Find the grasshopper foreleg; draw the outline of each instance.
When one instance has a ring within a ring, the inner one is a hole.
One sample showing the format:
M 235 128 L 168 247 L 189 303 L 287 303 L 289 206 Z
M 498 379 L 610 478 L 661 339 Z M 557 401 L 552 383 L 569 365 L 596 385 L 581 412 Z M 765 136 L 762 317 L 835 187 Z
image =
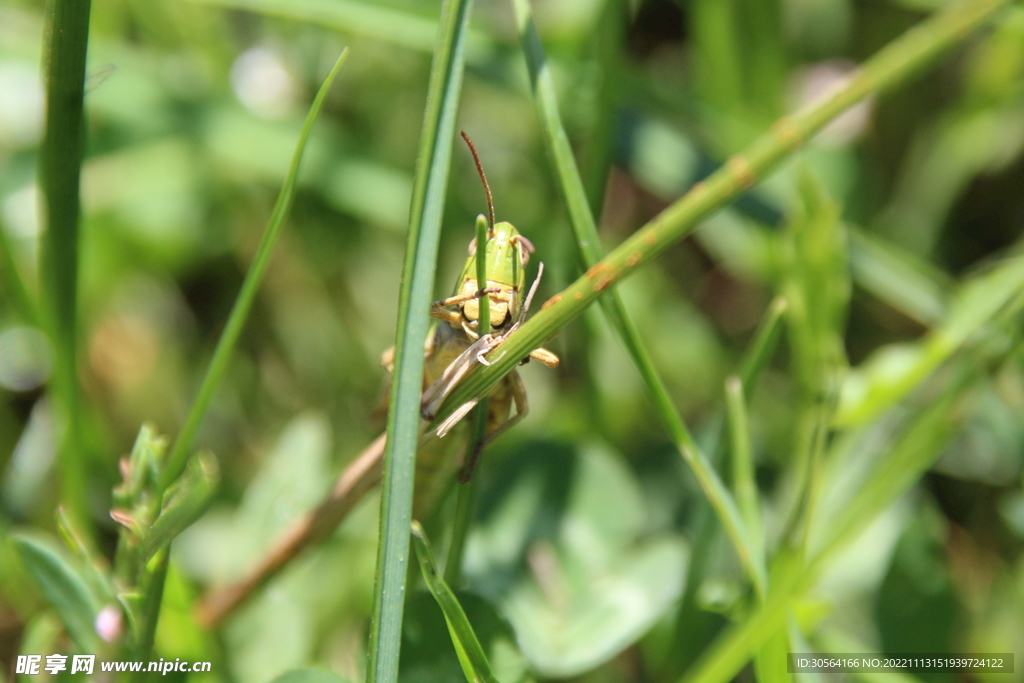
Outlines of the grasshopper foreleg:
M 427 420 L 432 420 L 440 405 L 478 360 L 480 355 L 488 352 L 500 343 L 501 339 L 496 339 L 490 335 L 484 335 L 469 346 L 451 363 L 445 368 L 440 377 L 431 384 L 424 392 L 421 399 L 421 416 Z M 460 413 L 464 405 L 445 421 L 438 430 L 438 435 L 443 437 L 465 413 Z M 458 418 L 452 421 L 457 414 Z
M 466 292 L 431 303 L 432 310 L 433 309 L 456 305 L 487 295 L 500 293 L 502 291 L 500 287 L 492 286 L 475 292 Z
M 478 399 L 474 399 L 460 406 L 436 429 L 436 433 L 439 438 L 442 438 L 470 412 L 478 403 Z

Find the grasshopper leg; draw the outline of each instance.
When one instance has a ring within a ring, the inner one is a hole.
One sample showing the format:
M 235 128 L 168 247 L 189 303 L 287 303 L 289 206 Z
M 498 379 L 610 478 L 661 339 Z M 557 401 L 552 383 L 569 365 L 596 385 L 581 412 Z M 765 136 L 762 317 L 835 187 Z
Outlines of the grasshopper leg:
M 514 371 L 507 375 L 510 385 L 511 394 L 515 408 L 515 414 L 487 434 L 485 438 L 478 442 L 469 454 L 463 467 L 459 474 L 459 483 L 467 483 L 471 478 L 480 454 L 484 448 L 526 416 L 529 410 L 527 395 L 524 383 L 518 373 Z
M 530 352 L 529 357 L 531 359 L 539 362 L 550 368 L 554 369 L 558 367 L 560 360 L 558 356 L 549 350 L 542 348 L 538 348 Z
M 431 305 L 430 316 L 456 326 L 461 323 L 463 319 L 462 313 L 446 309 L 440 306 L 440 302 L 436 302 Z
M 467 374 L 481 354 L 486 354 L 500 342 L 489 335 L 485 335 L 477 340 L 463 351 L 457 358 L 445 368 L 440 377 L 431 384 L 423 394 L 421 398 L 421 416 L 427 420 L 432 420 L 441 404 L 463 377 Z M 450 416 L 438 431 L 438 435 L 442 437 L 465 413 L 461 413 L 453 422 Z
M 431 307 L 432 312 L 438 309 L 443 309 L 444 307 L 458 305 L 480 297 L 485 295 L 502 293 L 500 287 L 493 286 L 485 288 L 482 292 L 465 292 L 438 301 L 432 302 Z
M 458 407 L 442 424 L 438 426 L 435 432 L 438 438 L 442 438 L 478 404 L 478 400 L 474 399 Z

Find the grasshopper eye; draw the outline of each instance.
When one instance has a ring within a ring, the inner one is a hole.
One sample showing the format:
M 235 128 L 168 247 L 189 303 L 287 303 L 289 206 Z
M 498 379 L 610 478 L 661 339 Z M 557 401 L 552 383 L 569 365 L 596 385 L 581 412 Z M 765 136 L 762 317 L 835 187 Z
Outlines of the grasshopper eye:
M 520 245 L 524 252 L 531 254 L 535 252 L 535 248 L 532 242 L 527 238 L 520 234 L 517 234 L 512 237 L 512 241 Z
M 525 268 L 529 261 L 530 254 L 534 253 L 535 250 L 534 246 L 530 240 L 520 234 L 516 234 L 511 238 L 511 242 L 520 247 L 520 263 L 521 267 Z

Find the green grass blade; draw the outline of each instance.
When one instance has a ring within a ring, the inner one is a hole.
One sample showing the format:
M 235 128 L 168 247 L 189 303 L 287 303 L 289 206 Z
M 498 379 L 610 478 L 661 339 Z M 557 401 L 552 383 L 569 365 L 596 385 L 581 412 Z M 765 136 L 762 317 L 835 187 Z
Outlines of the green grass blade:
M 844 373 L 848 367 L 843 340 L 851 288 L 846 251 L 846 237 L 840 217 L 841 210 L 807 164 L 801 164 L 796 179 L 797 195 L 792 216 L 779 244 L 780 248 L 782 275 L 778 286 L 790 304 L 787 310 L 787 337 L 790 347 L 790 359 L 800 391 L 800 403 L 796 419 L 797 431 L 794 448 L 794 465 L 797 473 L 794 502 L 786 533 L 806 533 L 819 500 L 822 460 Z
M 578 315 L 604 291 L 665 251 L 669 246 L 693 231 L 699 221 L 736 198 L 766 176 L 825 125 L 848 108 L 869 95 L 887 92 L 968 36 L 1009 4 L 1011 0 L 966 0 L 947 7 L 896 39 L 865 62 L 852 78 L 796 113 L 782 118 L 743 152 L 730 158 L 725 165 L 659 214 L 568 287 L 544 304 L 541 310 L 503 343 L 500 352 L 492 355 L 490 366 L 474 368 L 439 410 L 435 420 L 444 420 L 456 407 L 484 394 L 533 349 L 540 346 Z
M 673 655 L 664 663 L 661 675 L 666 679 L 670 679 L 682 672 L 700 649 L 700 644 L 695 644 L 691 635 L 694 630 L 702 630 L 710 615 L 697 607 L 697 591 L 703 582 L 709 562 L 714 553 L 710 551 L 717 538 L 706 499 L 697 509 L 693 535 L 693 559 L 688 569 L 687 583 L 677 620 L 673 637 Z M 779 341 L 783 317 L 787 304 L 784 297 L 778 296 L 770 304 L 759 325 L 739 364 L 738 376 L 742 384 L 745 399 L 749 399 Z M 716 418 L 715 423 L 723 423 L 713 444 L 708 447 L 715 461 L 719 461 L 719 454 L 727 441 L 728 427 L 721 418 Z
M 803 563 L 803 553 L 784 545 L 773 562 L 771 591 L 767 600 L 745 620 L 722 635 L 706 653 L 701 662 L 682 679 L 682 683 L 723 683 L 733 678 L 745 665 L 759 648 L 782 628 L 792 604 L 792 597 L 810 588 L 838 551 L 845 547 L 880 513 L 909 488 L 942 451 L 962 423 L 963 416 L 955 413 L 955 399 L 963 393 L 964 385 L 955 381 L 949 389 L 920 416 L 911 425 L 844 512 L 834 534 L 810 562 Z
M 488 221 L 481 215 L 476 219 L 475 232 L 477 249 L 476 268 L 477 287 L 480 292 L 487 287 L 487 263 L 486 248 L 488 233 Z M 480 336 L 490 334 L 490 296 L 480 296 L 479 301 L 478 329 Z
M 162 468 L 156 494 L 160 497 L 184 472 L 188 464 L 192 443 L 218 384 L 225 371 L 232 352 L 251 309 L 274 245 L 283 227 L 294 197 L 297 178 L 306 144 L 314 123 L 334 79 L 347 58 L 347 48 L 341 54 L 321 86 L 307 115 L 270 220 L 217 345 L 195 400 Z M 159 616 L 170 546 L 154 544 L 146 551 L 158 553 L 156 569 L 148 576 L 141 607 L 141 618 L 135 645 L 135 654 L 138 659 L 148 659 Z M 179 512 L 166 520 L 159 534 L 168 543 L 181 528 L 181 523 L 197 513 L 208 498 L 213 484 L 212 480 L 200 477 L 200 482 Z M 209 468 L 200 464 L 200 469 L 210 474 Z
M 253 304 L 274 245 L 284 225 L 293 201 L 299 168 L 311 130 L 333 81 L 347 58 L 348 49 L 341 54 L 321 86 L 308 113 L 293 154 L 290 165 L 269 222 L 217 345 L 197 395 L 171 450 L 161 475 L 160 490 L 164 490 L 184 471 L 193 441 L 218 384 L 225 371 L 232 352 Z
M 227 8 L 245 10 L 279 18 L 306 22 L 424 52 L 430 52 L 434 49 L 438 26 L 435 20 L 417 13 L 377 4 L 355 0 L 190 0 L 193 2 Z M 491 41 L 484 34 L 471 31 L 467 39 L 467 54 L 470 58 L 483 57 Z
M 723 683 L 732 679 L 748 662 L 756 650 L 784 625 L 791 606 L 792 596 L 807 587 L 810 582 L 801 570 L 794 553 L 785 549 L 775 559 L 774 564 L 783 568 L 773 570 L 772 590 L 767 600 L 746 619 L 728 630 L 708 649 L 694 669 L 681 679 L 681 683 Z
M 604 256 L 599 240 L 595 223 L 584 186 L 576 167 L 570 143 L 561 122 L 554 86 L 543 49 L 533 21 L 529 0 L 513 0 L 520 40 L 528 68 L 531 87 L 539 118 L 544 132 L 546 147 L 559 183 L 559 189 L 569 213 L 571 225 L 585 266 L 590 267 Z
M 850 241 L 849 245 L 851 270 L 857 284 L 895 309 L 924 325 L 931 326 L 941 319 L 945 311 L 951 283 L 948 276 L 939 269 L 919 260 L 915 255 L 892 244 L 883 239 L 848 224 L 846 230 Z
M 139 550 L 140 561 L 147 562 L 159 550 L 169 545 L 174 538 L 201 516 L 209 505 L 220 481 L 219 468 L 216 459 L 210 451 L 201 451 L 194 458 L 190 458 L 185 472 L 168 495 L 160 515 L 146 532 Z
M 922 340 L 913 346 L 914 352 L 911 360 L 896 367 L 888 365 L 884 354 L 877 354 L 857 367 L 858 381 L 846 383 L 856 388 L 844 392 L 835 421 L 840 426 L 865 424 L 907 397 L 916 387 L 954 354 L 970 343 L 977 331 L 999 319 L 1024 289 L 1024 256 L 1016 255 L 1003 260 L 990 269 L 975 276 L 963 285 L 950 297 L 947 314 Z
M 732 484 L 735 497 L 752 543 L 755 548 L 763 549 L 760 506 L 755 479 L 755 469 L 752 451 L 744 387 L 740 378 L 732 375 L 725 382 L 726 403 L 730 438 L 730 449 L 732 457 Z
M 412 525 L 412 534 L 415 550 L 425 582 L 442 611 L 460 662 L 467 680 L 471 682 L 497 683 L 484 652 L 463 609 L 449 586 L 439 575 L 429 542 L 421 525 L 414 521 Z
M 656 411 L 684 459 L 690 467 L 717 514 L 758 592 L 762 594 L 767 580 L 762 566 L 753 559 L 759 555 L 751 545 L 735 503 L 707 458 L 698 446 L 673 404 L 667 388 L 655 368 L 634 324 L 617 292 L 611 290 L 601 298 L 603 310 L 621 338 L 649 391 Z M 528 0 L 513 0 L 520 38 L 525 55 L 535 101 L 563 199 L 568 207 L 571 223 L 584 266 L 591 269 L 604 256 L 583 182 L 577 170 L 569 142 L 561 122 L 553 83 L 532 17 Z
M 410 214 L 410 225 L 399 302 L 394 370 L 387 422 L 388 435 L 384 465 L 373 621 L 370 632 L 368 683 L 393 683 L 397 678 L 408 557 L 416 447 L 421 430 L 420 405 L 424 361 L 423 348 L 428 328 L 428 311 L 432 292 L 446 188 L 455 129 L 455 120 L 462 78 L 471 0 L 446 0 L 443 5 L 429 84 Z
M 768 600 L 744 621 L 721 636 L 698 665 L 682 679 L 684 683 L 723 683 L 739 672 L 753 654 L 783 624 L 793 596 L 811 588 L 839 553 L 850 546 L 867 527 L 897 499 L 913 486 L 970 420 L 973 406 L 963 400 L 976 380 L 986 374 L 986 369 L 999 366 L 997 362 L 1019 352 L 1019 345 L 1009 346 L 998 342 L 995 357 L 982 343 L 951 368 L 950 378 L 938 396 L 930 398 L 927 407 L 908 424 L 889 451 L 878 458 L 878 464 L 849 503 L 827 526 L 810 547 L 807 562 L 804 553 L 784 543 L 773 563 L 771 591 Z M 1017 314 L 1024 303 L 1019 299 L 1001 309 L 999 317 L 1005 322 Z M 968 290 L 978 288 L 973 282 L 961 287 Z M 989 337 L 994 340 L 1000 334 L 995 331 Z
M 452 585 L 458 585 L 461 572 L 462 556 L 469 528 L 472 521 L 479 478 L 475 477 L 466 483 L 461 481 L 457 489 L 456 515 L 453 522 L 452 537 L 444 570 L 445 580 Z M 470 452 L 477 458 L 480 454 L 475 451 L 486 437 L 488 414 L 488 401 L 485 396 L 473 410 L 473 436 L 470 442 Z M 481 336 L 490 334 L 490 296 L 482 296 L 479 300 L 478 329 Z M 486 248 L 481 247 L 477 249 L 476 274 L 478 289 L 483 289 L 487 284 Z M 478 215 L 475 227 L 477 245 L 485 245 L 487 240 L 488 222 L 483 215 Z M 476 463 L 467 461 L 464 467 L 474 468 Z
M 61 494 L 70 515 L 80 520 L 87 520 L 85 468 L 82 458 L 77 363 L 77 298 L 81 163 L 84 149 L 83 100 L 90 8 L 90 0 L 54 0 L 50 14 L 47 35 L 46 79 L 47 89 L 45 132 L 39 158 L 39 177 L 44 212 L 45 230 L 41 242 L 41 287 L 44 313 L 55 351 L 54 386 L 66 426 L 60 449 Z
M 627 73 L 625 52 L 626 28 L 632 22 L 629 3 L 622 0 L 607 0 L 595 26 L 588 50 L 595 52 L 594 58 L 601 76 L 594 107 L 596 116 L 589 132 L 589 140 L 581 151 L 581 157 L 587 159 L 581 171 L 589 203 L 593 213 L 599 217 L 602 213 L 609 175 L 617 142 L 616 130 L 620 117 L 620 98 Z
M 839 516 L 828 525 L 828 537 L 816 553 L 813 565 L 819 567 L 845 547 L 900 495 L 914 484 L 961 430 L 968 416 L 959 404 L 975 378 L 985 374 L 978 362 L 964 362 L 957 370 L 957 376 L 947 389 L 931 403 L 913 422 Z
M 0 284 L 5 292 L 10 306 L 23 322 L 37 327 L 40 323 L 34 301 L 17 266 L 16 262 L 7 232 L 2 220 L 0 220 Z
M 759 324 L 758 328 L 750 345 L 746 351 L 740 364 L 738 375 L 743 387 L 745 396 L 748 400 L 751 393 L 776 348 L 782 328 L 782 322 L 788 303 L 785 297 L 777 296 L 771 303 L 766 313 Z

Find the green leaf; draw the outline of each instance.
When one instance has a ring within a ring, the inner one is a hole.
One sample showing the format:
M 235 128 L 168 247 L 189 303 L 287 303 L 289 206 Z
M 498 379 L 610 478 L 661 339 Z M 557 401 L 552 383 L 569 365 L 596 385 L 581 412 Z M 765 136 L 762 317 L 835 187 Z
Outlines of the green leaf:
M 262 465 L 248 485 L 238 507 L 233 512 L 217 507 L 188 528 L 175 542 L 176 557 L 193 577 L 209 583 L 221 583 L 229 579 L 236 579 L 265 552 L 269 542 L 308 510 L 314 507 L 329 485 L 330 475 L 331 430 L 326 416 L 316 413 L 303 413 L 296 416 L 284 426 L 277 440 L 261 456 Z
M 643 494 L 634 476 L 613 453 L 593 445 L 578 452 L 544 443 L 533 443 L 511 457 L 482 496 L 484 512 L 469 540 L 465 572 L 472 588 L 496 603 L 514 626 L 520 648 L 533 668 L 546 677 L 575 676 L 608 660 L 633 643 L 669 610 L 682 593 L 688 562 L 687 547 L 680 537 L 673 535 L 648 536 Z
M 970 374 L 977 371 L 976 363 L 964 363 L 956 370 L 960 377 L 940 395 L 932 399 L 925 410 L 912 421 L 896 443 L 884 456 L 845 508 L 832 519 L 816 519 L 824 541 L 819 554 L 823 558 L 834 553 L 852 540 L 899 495 L 908 489 L 936 459 L 962 427 L 966 416 L 956 409 Z
M 535 552 L 534 559 L 552 559 L 554 567 L 549 580 L 565 585 L 565 593 L 547 594 L 546 587 L 534 582 L 524 581 L 502 601 L 502 606 L 516 629 L 520 646 L 533 667 L 545 676 L 562 678 L 578 675 L 607 661 L 637 641 L 673 604 L 681 596 L 686 569 L 686 552 L 679 540 L 674 538 L 651 539 L 632 548 L 620 561 L 612 564 L 602 572 L 587 576 L 576 568 L 560 566 L 556 557 Z
M 77 558 L 81 563 L 82 577 L 86 582 L 89 590 L 98 603 L 108 603 L 115 599 L 116 593 L 107 562 L 86 540 L 85 536 L 66 515 L 62 507 L 58 507 L 56 518 L 58 530 L 66 546 L 76 552 Z
M 415 550 L 423 576 L 429 589 L 442 611 L 466 679 L 472 683 L 479 681 L 490 683 L 497 683 L 488 661 L 468 619 L 458 600 L 439 573 L 425 532 L 420 524 L 414 520 L 411 527 Z
M 793 678 L 792 674 L 788 673 L 785 665 L 787 654 L 793 651 L 786 630 L 779 628 L 759 649 L 754 658 L 754 666 L 758 683 L 789 683 Z
M 153 425 L 143 424 L 140 428 L 128 460 L 128 472 L 124 482 L 113 491 L 115 504 L 122 507 L 131 508 L 142 502 L 141 497 L 144 491 L 156 484 L 167 447 L 167 439 L 159 435 Z
M 311 610 L 294 596 L 295 592 L 284 585 L 282 589 L 265 591 L 234 619 L 228 623 L 225 632 L 225 641 L 233 666 L 233 671 L 239 681 L 265 681 L 274 674 L 303 666 L 310 660 L 315 627 Z
M 100 641 L 93 628 L 100 608 L 88 588 L 88 584 L 82 573 L 55 542 L 44 536 L 24 534 L 12 535 L 12 540 L 21 557 L 27 572 L 46 599 L 55 610 L 68 633 L 83 652 L 98 652 Z
M 140 554 L 142 562 L 146 562 L 159 550 L 165 547 L 186 528 L 201 516 L 211 501 L 219 482 L 219 469 L 216 459 L 210 451 L 202 451 L 190 460 L 185 472 L 174 487 L 159 516 L 145 533 L 142 541 Z
M 331 672 L 325 670 L 308 668 L 306 669 L 298 669 L 286 672 L 273 679 L 272 683 L 349 683 L 349 679 L 343 678 Z
M 885 652 L 923 652 L 946 653 L 955 641 L 956 625 L 967 617 L 955 584 L 951 579 L 944 545 L 947 541 L 947 521 L 930 500 L 924 499 L 918 505 L 914 516 L 905 528 L 896 548 L 887 574 L 877 590 L 876 614 L 880 644 Z

